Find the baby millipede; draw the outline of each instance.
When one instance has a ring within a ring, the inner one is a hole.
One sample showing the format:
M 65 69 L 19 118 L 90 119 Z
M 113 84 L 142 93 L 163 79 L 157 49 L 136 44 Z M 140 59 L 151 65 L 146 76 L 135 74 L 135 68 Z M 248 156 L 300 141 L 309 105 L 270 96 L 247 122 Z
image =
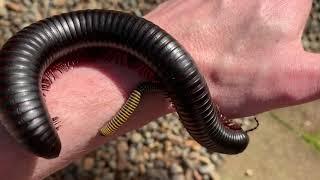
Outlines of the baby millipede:
M 1 122 L 13 138 L 35 155 L 45 158 L 54 158 L 59 156 L 61 149 L 61 144 L 58 134 L 47 110 L 41 88 L 41 80 L 47 68 L 59 58 L 82 48 L 114 48 L 119 49 L 136 57 L 149 67 L 155 74 L 162 89 L 172 101 L 182 123 L 192 137 L 210 152 L 218 152 L 228 154 L 234 154 L 242 152 L 247 147 L 249 140 L 247 133 L 240 128 L 230 128 L 221 121 L 221 115 L 213 101 L 206 83 L 196 66 L 190 54 L 171 36 L 158 26 L 143 18 L 123 12 L 104 10 L 82 10 L 58 15 L 42 20 L 22 29 L 7 41 L 0 51 L 0 106 L 2 118 Z M 122 115 L 121 123 L 129 116 Z M 122 124 L 113 125 L 113 131 Z M 102 127 L 101 132 L 106 132 Z

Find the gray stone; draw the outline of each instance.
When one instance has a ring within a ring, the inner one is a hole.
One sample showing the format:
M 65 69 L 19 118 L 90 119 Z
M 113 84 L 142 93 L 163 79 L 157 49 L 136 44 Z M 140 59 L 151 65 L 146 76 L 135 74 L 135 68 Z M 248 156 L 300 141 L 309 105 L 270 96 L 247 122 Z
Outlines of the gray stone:
M 183 169 L 179 164 L 175 163 L 173 163 L 170 168 L 170 170 L 172 174 L 176 174 L 183 173 Z
M 174 176 L 173 174 L 172 180 L 185 180 L 186 179 L 184 175 L 182 174 L 175 174 Z
M 136 132 L 132 134 L 130 140 L 134 143 L 138 143 L 142 141 L 143 139 L 142 135 L 139 133 Z

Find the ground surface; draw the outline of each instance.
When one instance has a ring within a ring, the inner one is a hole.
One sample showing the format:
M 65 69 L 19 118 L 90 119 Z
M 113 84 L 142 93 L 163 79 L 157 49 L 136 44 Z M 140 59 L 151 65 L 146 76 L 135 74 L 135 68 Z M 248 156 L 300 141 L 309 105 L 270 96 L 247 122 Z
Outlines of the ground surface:
M 289 123 L 296 128 L 301 127 L 301 125 L 305 119 L 306 114 L 319 122 L 320 114 L 318 113 L 317 117 L 312 114 L 316 112 L 314 108 L 316 106 L 320 107 L 320 103 L 314 103 L 298 107 L 279 110 L 262 114 L 259 118 L 261 123 L 260 129 L 251 134 L 251 142 L 247 150 L 242 154 L 238 156 L 228 157 L 225 158 L 225 162 L 219 172 L 223 180 L 244 180 L 248 179 L 253 180 L 316 180 L 320 178 L 320 153 L 310 144 L 305 141 L 295 132 L 289 129 L 280 122 L 279 119 Z M 320 129 L 318 125 L 318 130 Z

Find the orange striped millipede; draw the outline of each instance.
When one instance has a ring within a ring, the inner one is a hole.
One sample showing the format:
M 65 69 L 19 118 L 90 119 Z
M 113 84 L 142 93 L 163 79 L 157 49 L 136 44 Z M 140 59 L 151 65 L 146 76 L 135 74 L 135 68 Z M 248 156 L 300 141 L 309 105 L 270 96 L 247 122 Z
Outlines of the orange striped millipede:
M 220 114 L 210 95 L 209 90 L 204 79 L 198 70 L 192 58 L 186 50 L 171 36 L 159 27 L 145 19 L 129 14 L 121 12 L 104 10 L 87 10 L 67 13 L 51 17 L 33 24 L 23 29 L 7 41 L 0 52 L 0 102 L 2 117 L 1 122 L 13 138 L 34 154 L 46 158 L 54 158 L 60 155 L 61 143 L 46 107 L 39 84 L 41 84 L 41 78 L 47 67 L 61 57 L 80 48 L 91 47 L 111 47 L 120 49 L 137 57 L 155 73 L 164 90 L 172 101 L 176 109 L 182 123 L 192 137 L 199 143 L 211 151 L 229 154 L 241 153 L 247 146 L 249 139 L 245 131 L 238 129 L 233 129 L 226 126 L 220 121 Z

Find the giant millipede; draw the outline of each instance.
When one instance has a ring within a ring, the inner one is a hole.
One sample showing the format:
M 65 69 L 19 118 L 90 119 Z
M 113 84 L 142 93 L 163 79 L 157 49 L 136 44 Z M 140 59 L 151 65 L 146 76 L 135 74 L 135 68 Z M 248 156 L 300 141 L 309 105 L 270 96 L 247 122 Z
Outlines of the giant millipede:
M 65 55 L 81 48 L 104 47 L 110 47 L 120 49 L 135 56 L 154 71 L 161 86 L 173 102 L 182 123 L 192 137 L 199 143 L 211 151 L 229 154 L 241 153 L 248 146 L 249 138 L 245 131 L 228 127 L 220 120 L 221 115 L 211 98 L 206 82 L 198 70 L 191 56 L 176 40 L 158 26 L 142 18 L 122 12 L 103 10 L 82 10 L 54 16 L 35 23 L 21 30 L 6 42 L 0 53 L 0 105 L 2 117 L 1 122 L 12 136 L 34 154 L 44 158 L 54 158 L 60 155 L 61 145 L 59 137 L 46 108 L 40 87 L 43 74 L 50 64 Z

